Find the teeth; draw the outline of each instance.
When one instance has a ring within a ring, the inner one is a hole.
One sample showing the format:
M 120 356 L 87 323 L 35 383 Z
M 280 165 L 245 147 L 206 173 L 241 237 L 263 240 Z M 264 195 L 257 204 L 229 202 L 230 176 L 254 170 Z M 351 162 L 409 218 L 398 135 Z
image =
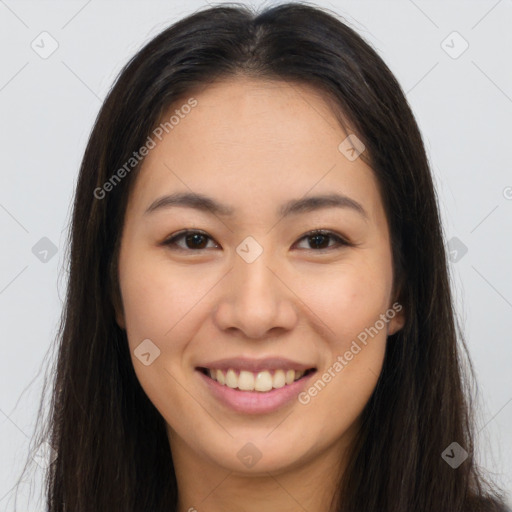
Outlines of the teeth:
M 246 371 L 241 371 L 238 380 L 238 388 L 241 390 L 245 390 L 249 391 L 254 390 L 255 381 L 254 374 L 250 372 Z
M 225 385 L 233 389 L 239 389 L 245 391 L 253 391 L 266 392 L 275 389 L 281 388 L 286 385 L 290 385 L 295 381 L 301 378 L 305 373 L 305 371 L 286 370 L 280 369 L 276 370 L 273 374 L 269 371 L 263 371 L 256 373 L 243 370 L 238 373 L 234 370 L 230 369 L 226 372 L 219 369 L 208 369 L 208 375 L 222 385 Z
M 224 373 L 220 370 L 216 370 L 215 375 L 216 376 L 211 378 L 213 378 L 223 385 L 225 384 L 225 377 Z
M 271 390 L 273 387 L 273 379 L 271 375 L 268 371 L 262 371 L 257 374 L 255 381 L 254 389 L 257 391 L 263 392 Z
M 283 387 L 286 383 L 286 381 L 285 372 L 280 369 L 275 371 L 273 378 L 273 388 L 279 388 Z
M 230 369 L 229 369 L 226 375 L 225 383 L 228 387 L 233 388 L 237 388 L 238 386 L 238 378 L 234 370 Z

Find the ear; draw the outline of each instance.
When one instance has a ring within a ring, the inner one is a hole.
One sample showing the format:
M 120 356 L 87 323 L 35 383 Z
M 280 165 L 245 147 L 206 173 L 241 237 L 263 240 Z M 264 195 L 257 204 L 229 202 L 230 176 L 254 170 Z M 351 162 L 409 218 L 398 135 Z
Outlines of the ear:
M 126 330 L 125 318 L 120 291 L 118 286 L 116 285 L 114 290 L 111 295 L 111 299 L 112 303 L 114 309 L 116 322 L 121 329 Z
M 119 244 L 121 243 L 118 240 L 109 268 L 109 292 L 111 301 L 114 311 L 116 322 L 122 330 L 126 330 L 125 318 L 119 281 L 118 270 Z
M 387 335 L 389 336 L 394 334 L 403 328 L 405 324 L 405 311 L 403 306 L 398 302 L 394 302 L 388 311 L 390 312 L 389 317 L 390 319 L 388 323 L 387 330 Z M 394 313 L 393 317 L 390 316 Z
M 405 324 L 406 316 L 402 298 L 403 288 L 405 284 L 405 276 L 403 272 L 399 272 L 398 277 L 395 276 L 393 282 L 391 298 L 391 305 L 389 306 L 387 314 L 389 319 L 387 326 L 387 335 L 390 336 L 394 334 L 403 328 Z
M 116 322 L 118 325 L 122 330 L 126 330 L 126 326 L 124 317 L 124 313 L 116 308 L 116 314 L 115 312 Z

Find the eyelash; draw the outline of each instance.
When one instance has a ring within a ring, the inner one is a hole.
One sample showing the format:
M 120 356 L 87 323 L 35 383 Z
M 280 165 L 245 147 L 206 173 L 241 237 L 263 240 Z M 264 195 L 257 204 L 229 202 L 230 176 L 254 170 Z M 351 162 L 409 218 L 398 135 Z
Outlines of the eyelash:
M 307 233 L 298 240 L 299 241 L 319 235 L 332 238 L 336 241 L 336 245 L 330 247 L 319 249 L 304 249 L 315 252 L 323 252 L 346 246 L 352 247 L 354 245 L 339 235 L 329 230 L 314 230 Z M 174 235 L 163 242 L 162 245 L 169 247 L 173 250 L 188 252 L 199 252 L 206 249 L 192 249 L 180 247 L 176 245 L 176 241 L 188 235 L 192 235 L 197 234 L 213 240 L 213 239 L 204 232 L 196 230 L 185 230 Z

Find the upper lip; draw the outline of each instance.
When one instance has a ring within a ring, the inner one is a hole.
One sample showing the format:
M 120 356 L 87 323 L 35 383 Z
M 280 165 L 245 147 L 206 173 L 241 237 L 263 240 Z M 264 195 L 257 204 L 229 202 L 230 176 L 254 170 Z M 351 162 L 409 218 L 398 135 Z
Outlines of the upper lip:
M 227 371 L 228 369 L 241 370 L 256 372 L 267 370 L 279 370 L 277 369 L 305 371 L 314 368 L 314 365 L 301 363 L 290 359 L 278 357 L 272 357 L 261 359 L 255 359 L 238 357 L 236 358 L 226 358 L 217 360 L 198 365 L 198 368 L 215 369 L 223 370 Z

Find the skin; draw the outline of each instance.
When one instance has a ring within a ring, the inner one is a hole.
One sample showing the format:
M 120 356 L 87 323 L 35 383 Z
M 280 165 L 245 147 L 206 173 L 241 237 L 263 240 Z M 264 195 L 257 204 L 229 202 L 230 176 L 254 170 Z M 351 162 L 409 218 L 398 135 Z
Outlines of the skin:
M 306 406 L 296 401 L 275 412 L 257 415 L 240 414 L 224 406 L 211 395 L 195 368 L 200 361 L 231 357 L 286 357 L 316 367 L 318 377 L 349 349 L 353 340 L 392 306 L 393 269 L 388 224 L 373 171 L 360 158 L 350 161 L 337 147 L 347 137 L 320 94 L 307 86 L 237 77 L 211 85 L 194 96 L 199 104 L 147 154 L 129 199 L 122 237 L 119 265 L 122 311 L 117 311 L 117 323 L 126 330 L 134 368 L 144 391 L 165 419 L 179 488 L 179 511 L 217 512 L 228 510 L 296 512 L 301 506 L 310 512 L 326 511 L 346 462 L 345 454 L 359 427 L 359 418 L 374 389 L 382 367 L 387 337 L 404 326 L 404 310 L 387 323 Z M 290 200 L 330 192 L 339 192 L 359 202 L 367 213 L 367 219 L 350 208 L 327 208 L 282 219 L 275 213 L 278 206 Z M 163 208 L 144 215 L 151 202 L 165 194 L 191 191 L 208 195 L 236 210 L 231 219 L 184 207 Z M 319 242 L 331 248 L 320 250 L 306 234 L 315 229 L 327 229 L 349 240 L 355 246 L 338 246 L 332 237 Z M 182 237 L 175 247 L 163 245 L 164 240 L 184 229 L 199 229 L 209 237 L 199 241 L 200 250 Z M 256 260 L 248 264 L 235 250 L 247 236 L 252 236 L 264 250 Z M 144 339 L 149 339 L 160 349 L 160 355 L 146 367 L 133 352 Z M 251 469 L 242 464 L 236 453 L 248 442 L 252 442 L 263 456 Z

